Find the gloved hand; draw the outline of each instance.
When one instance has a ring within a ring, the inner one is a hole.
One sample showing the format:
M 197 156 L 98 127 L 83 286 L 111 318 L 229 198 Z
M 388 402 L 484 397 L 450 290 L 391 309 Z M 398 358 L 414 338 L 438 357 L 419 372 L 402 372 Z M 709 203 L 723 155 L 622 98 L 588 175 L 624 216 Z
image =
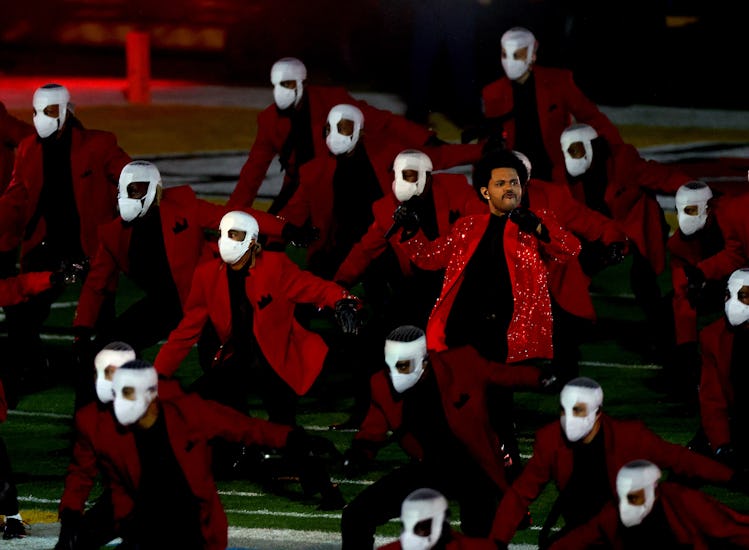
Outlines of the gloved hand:
M 409 237 L 416 233 L 420 226 L 421 218 L 419 210 L 420 201 L 416 200 L 413 198 L 400 204 L 393 213 L 394 226 L 403 228 L 404 232 L 404 237 Z
M 66 509 L 60 513 L 60 523 L 61 525 L 58 540 L 53 550 L 76 550 L 78 545 L 80 530 L 83 520 L 83 516 L 82 512 Z
M 706 278 L 702 270 L 697 267 L 690 264 L 685 264 L 683 269 L 687 278 L 687 298 L 690 304 L 695 309 L 700 300 L 703 290 L 706 286 L 707 282 Z
M 359 315 L 359 311 L 361 308 L 361 304 L 359 300 L 355 298 L 345 298 L 335 302 L 335 319 L 344 334 L 350 334 L 354 335 L 358 334 L 360 322 Z
M 296 247 L 304 248 L 308 247 L 311 243 L 319 239 L 320 235 L 319 229 L 308 222 L 301 226 L 298 226 L 291 223 L 286 223 L 282 230 L 282 238 Z
M 343 453 L 343 473 L 345 477 L 350 478 L 359 477 L 368 471 L 369 467 L 369 459 L 365 452 L 359 447 L 354 444 Z
M 289 434 L 287 438 L 286 449 L 287 454 L 293 458 L 305 457 L 332 458 L 340 458 L 341 454 L 332 441 L 322 436 L 311 434 L 301 427 L 295 427 Z
M 533 234 L 539 237 L 539 231 L 542 224 L 540 219 L 531 210 L 524 208 L 514 208 L 509 214 L 509 219 L 518 225 L 519 229 L 524 232 Z
M 620 264 L 624 261 L 628 248 L 628 243 L 624 241 L 618 241 L 609 244 L 604 248 L 602 258 L 602 264 L 606 267 Z
M 89 263 L 87 259 L 79 261 L 63 261 L 58 269 L 53 272 L 50 276 L 50 283 L 54 286 L 60 286 L 74 284 L 84 279 L 89 269 Z
M 544 365 L 540 368 L 539 379 L 539 386 L 542 392 L 544 393 L 553 395 L 559 393 L 561 389 L 560 385 L 561 381 L 554 371 L 554 367 L 550 365 Z
M 730 467 L 734 468 L 736 464 L 736 453 L 734 447 L 729 443 L 720 446 L 716 449 L 714 455 L 715 459 Z

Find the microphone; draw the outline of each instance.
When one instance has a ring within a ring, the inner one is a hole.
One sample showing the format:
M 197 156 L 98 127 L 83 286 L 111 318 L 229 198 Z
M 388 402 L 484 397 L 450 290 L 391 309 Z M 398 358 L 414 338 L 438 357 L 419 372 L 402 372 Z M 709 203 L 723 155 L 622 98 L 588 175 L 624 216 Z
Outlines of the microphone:
M 384 240 L 389 240 L 402 226 L 402 225 L 399 221 L 395 221 L 391 226 L 386 232 L 384 235 Z

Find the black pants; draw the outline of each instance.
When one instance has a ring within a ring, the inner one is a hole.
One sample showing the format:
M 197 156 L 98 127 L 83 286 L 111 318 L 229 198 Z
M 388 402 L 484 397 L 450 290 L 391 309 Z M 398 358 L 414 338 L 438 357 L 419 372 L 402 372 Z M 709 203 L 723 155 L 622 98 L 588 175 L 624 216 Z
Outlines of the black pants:
M 412 462 L 393 470 L 362 491 L 343 509 L 341 522 L 342 550 L 359 550 L 372 548 L 377 527 L 400 515 L 402 501 L 413 491 L 420 488 L 431 488 L 440 492 L 448 499 L 456 500 L 460 508 L 461 531 L 468 536 L 488 538 L 501 494 L 496 485 L 479 467 L 463 469 L 438 468 L 428 464 Z
M 97 550 L 111 541 L 116 538 L 118 534 L 115 529 L 114 514 L 111 491 L 107 488 L 99 497 L 89 509 L 84 513 L 82 522 L 78 536 L 78 542 L 76 548 L 79 550 Z
M 16 485 L 13 479 L 13 474 L 4 439 L 0 436 L 0 515 L 8 516 L 18 514 L 19 510 Z

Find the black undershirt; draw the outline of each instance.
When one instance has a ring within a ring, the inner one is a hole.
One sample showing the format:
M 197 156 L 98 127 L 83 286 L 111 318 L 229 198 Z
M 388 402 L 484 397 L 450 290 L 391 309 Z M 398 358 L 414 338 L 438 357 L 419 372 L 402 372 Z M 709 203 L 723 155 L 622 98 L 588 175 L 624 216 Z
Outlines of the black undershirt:
M 514 309 L 514 301 L 511 282 L 504 253 L 504 244 L 503 239 L 507 216 L 491 215 L 488 226 L 475 251 L 465 267 L 464 276 L 446 323 L 445 333 L 447 346 L 451 348 L 470 344 L 485 358 L 501 362 L 506 361 L 507 351 L 507 333 Z
M 640 524 L 626 528 L 622 525 L 618 526 L 621 537 L 623 550 L 642 550 L 650 548 L 661 550 L 671 550 L 693 548 L 692 544 L 679 544 L 669 524 L 660 500 L 656 500 L 651 511 Z
M 515 114 L 515 142 L 514 149 L 523 153 L 529 158 L 533 167 L 534 177 L 547 181 L 552 180 L 552 164 L 544 144 L 540 126 L 534 74 L 531 72 L 525 83 L 521 84 L 515 81 L 511 83 L 513 98 L 513 110 Z

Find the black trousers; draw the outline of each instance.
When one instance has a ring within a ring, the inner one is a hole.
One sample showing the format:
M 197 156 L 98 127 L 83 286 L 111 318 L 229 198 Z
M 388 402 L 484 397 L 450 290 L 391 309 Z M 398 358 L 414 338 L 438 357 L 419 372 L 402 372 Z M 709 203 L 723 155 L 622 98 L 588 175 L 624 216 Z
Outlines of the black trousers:
M 4 439 L 0 436 L 0 515 L 8 516 L 18 514 L 19 510 L 16 485 L 13 479 L 13 474 Z
M 442 493 L 446 498 L 457 501 L 460 508 L 461 531 L 468 536 L 488 538 L 502 492 L 481 468 L 444 468 L 422 463 L 411 462 L 395 469 L 364 489 L 343 509 L 341 522 L 342 550 L 359 550 L 373 547 L 376 528 L 390 520 L 400 516 L 402 501 L 413 491 L 420 488 L 432 488 Z

